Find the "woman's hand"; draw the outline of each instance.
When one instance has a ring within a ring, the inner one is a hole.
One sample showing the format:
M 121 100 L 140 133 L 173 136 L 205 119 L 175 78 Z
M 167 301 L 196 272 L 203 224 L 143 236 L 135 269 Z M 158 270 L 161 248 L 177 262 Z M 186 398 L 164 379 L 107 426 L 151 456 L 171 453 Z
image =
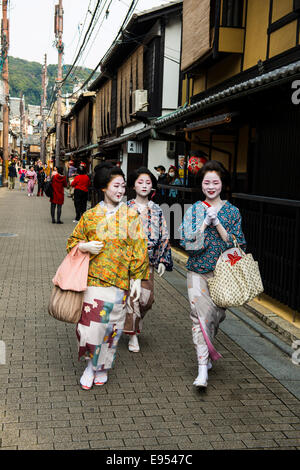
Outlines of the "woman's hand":
M 206 217 L 204 221 L 206 225 L 208 225 L 213 224 L 211 225 L 216 226 L 220 223 L 218 218 L 216 209 L 212 206 L 207 209 Z
M 130 293 L 130 297 L 136 296 L 133 300 L 133 302 L 138 301 L 140 297 L 141 291 L 141 279 L 135 279 L 131 284 Z
M 157 271 L 160 277 L 162 277 L 164 274 L 166 269 L 164 264 L 163 263 L 159 263 Z
M 98 255 L 103 248 L 104 247 L 104 243 L 103 242 L 95 241 L 89 241 L 91 242 L 83 243 L 79 243 L 78 247 L 80 251 L 84 252 L 88 252 L 94 255 Z

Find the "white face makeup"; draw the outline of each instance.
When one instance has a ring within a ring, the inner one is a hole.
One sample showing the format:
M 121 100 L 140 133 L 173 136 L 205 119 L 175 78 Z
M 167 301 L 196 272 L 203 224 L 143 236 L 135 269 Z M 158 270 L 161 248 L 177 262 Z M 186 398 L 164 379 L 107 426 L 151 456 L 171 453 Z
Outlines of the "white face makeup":
M 213 200 L 219 197 L 222 190 L 222 182 L 218 174 L 214 171 L 208 171 L 204 176 L 202 183 L 202 190 L 207 199 Z
M 137 179 L 135 182 L 134 187 L 135 190 L 137 195 L 143 197 L 147 197 L 150 193 L 152 189 L 152 181 L 149 175 L 145 174 L 141 174 Z
M 122 199 L 125 193 L 125 182 L 123 177 L 121 176 L 116 176 L 111 180 L 106 189 L 103 190 L 104 194 L 104 202 L 108 204 L 115 205 L 117 205 Z

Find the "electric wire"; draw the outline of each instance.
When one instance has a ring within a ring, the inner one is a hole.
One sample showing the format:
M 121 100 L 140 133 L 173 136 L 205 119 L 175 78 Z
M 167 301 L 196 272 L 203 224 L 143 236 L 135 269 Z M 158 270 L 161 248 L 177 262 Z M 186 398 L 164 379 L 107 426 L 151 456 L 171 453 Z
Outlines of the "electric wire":
M 82 63 L 77 65 L 74 74 L 81 66 L 81 68 L 85 67 L 85 63 L 92 47 L 97 37 L 101 27 L 104 21 L 107 17 L 107 12 L 109 15 L 109 8 L 113 0 L 110 0 L 110 2 L 107 8 L 106 9 L 105 15 L 102 20 L 95 35 L 92 43 L 84 59 L 82 57 L 88 43 L 94 31 L 95 27 L 95 26 L 98 22 L 105 7 L 106 7 L 107 3 L 109 0 L 105 0 L 105 1 L 96 19 L 95 20 L 94 25 L 91 31 L 85 46 L 82 52 L 81 57 Z
M 73 69 L 78 59 L 83 48 L 88 34 L 91 28 L 94 21 L 95 16 L 100 4 L 100 2 L 103 0 L 97 0 L 97 3 L 92 16 L 89 26 L 86 32 L 82 43 L 75 59 L 73 62 L 73 63 L 68 71 L 67 75 L 60 81 L 60 86 L 65 82 Z
M 132 0 L 132 1 L 125 17 L 112 45 L 116 43 L 117 39 L 122 31 L 130 15 L 134 10 L 135 7 L 139 0 Z M 76 93 L 85 87 L 85 86 L 90 80 L 97 70 L 103 60 L 103 58 L 102 58 L 93 70 L 89 76 L 81 86 L 76 92 Z M 73 94 L 67 96 L 67 98 L 70 98 L 75 95 L 75 93 L 71 93 Z

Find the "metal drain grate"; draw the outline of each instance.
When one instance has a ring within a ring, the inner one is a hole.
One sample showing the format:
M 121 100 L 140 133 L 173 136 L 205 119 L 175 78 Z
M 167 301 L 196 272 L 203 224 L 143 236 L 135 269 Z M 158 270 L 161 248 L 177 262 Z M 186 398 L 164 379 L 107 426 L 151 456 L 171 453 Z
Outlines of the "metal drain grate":
M 18 236 L 18 234 L 10 233 L 0 233 L 0 237 L 14 237 Z

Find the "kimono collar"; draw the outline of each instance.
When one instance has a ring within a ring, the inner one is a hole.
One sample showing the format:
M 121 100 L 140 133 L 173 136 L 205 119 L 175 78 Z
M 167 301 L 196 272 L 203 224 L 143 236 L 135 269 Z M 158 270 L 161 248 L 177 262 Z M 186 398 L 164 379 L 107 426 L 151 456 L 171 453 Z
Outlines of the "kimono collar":
M 124 203 L 122 201 L 113 209 L 108 210 L 107 206 L 105 205 L 104 201 L 101 201 L 99 204 L 100 207 L 105 210 L 106 214 L 105 213 L 106 217 L 110 217 L 115 214 Z
M 139 204 L 134 200 L 134 204 L 136 207 L 139 213 L 141 213 L 145 208 L 150 209 L 151 209 L 154 204 L 153 201 L 148 201 L 147 205 L 143 206 Z

